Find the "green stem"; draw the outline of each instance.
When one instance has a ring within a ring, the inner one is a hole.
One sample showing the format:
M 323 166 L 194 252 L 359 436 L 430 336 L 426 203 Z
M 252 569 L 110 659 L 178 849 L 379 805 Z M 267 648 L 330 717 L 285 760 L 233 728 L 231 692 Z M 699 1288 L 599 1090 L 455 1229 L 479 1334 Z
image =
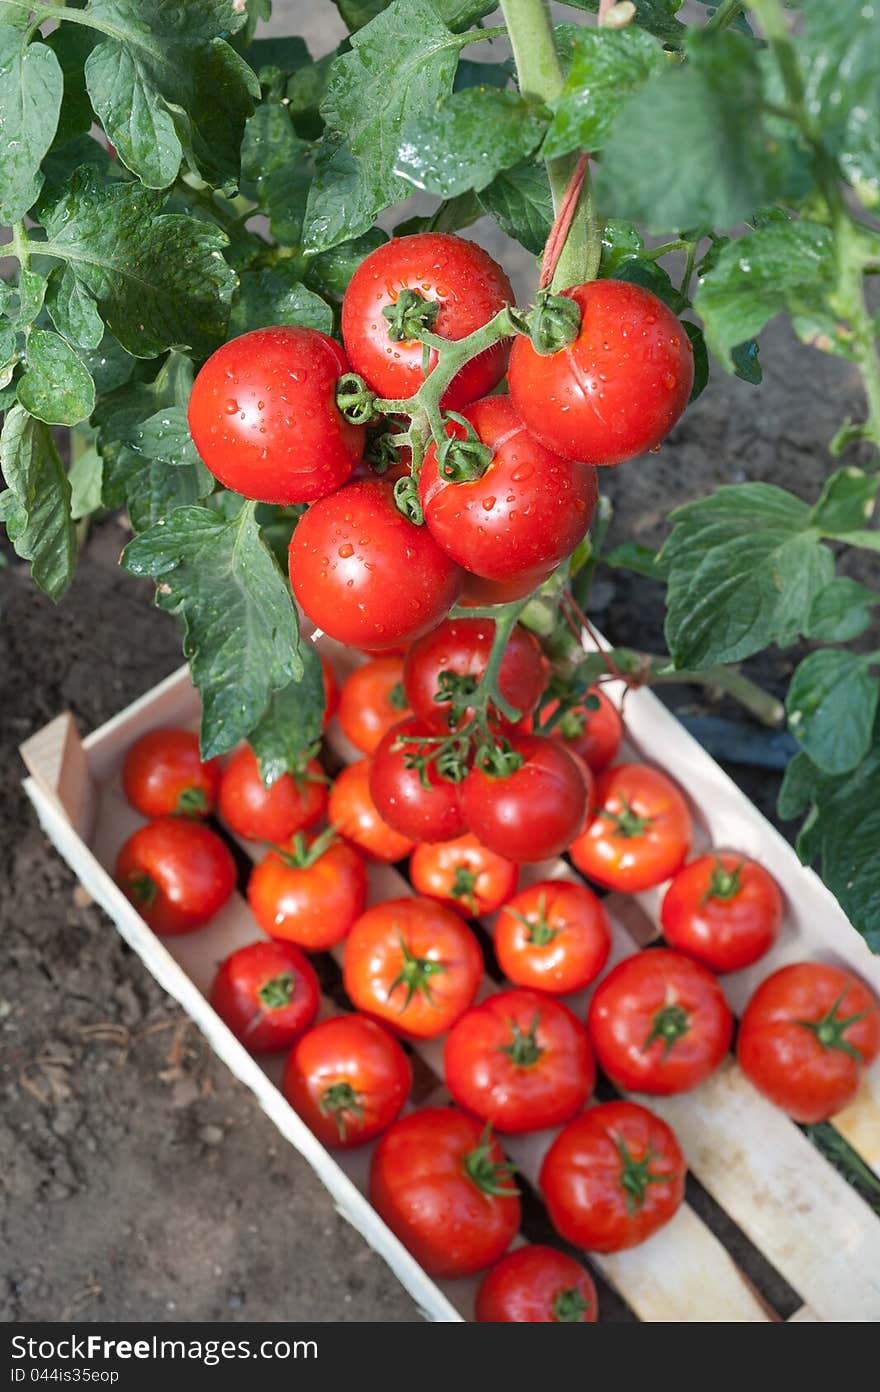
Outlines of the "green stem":
M 149 42 L 135 30 L 127 29 L 96 17 L 89 11 L 67 8 L 65 4 L 42 3 L 31 3 L 31 0 L 0 0 L 0 7 L 4 6 L 29 13 L 36 11 L 40 16 L 40 22 L 50 19 L 72 22 L 95 30 L 125 43 L 139 47 L 152 52 Z
M 10 248 L 11 254 L 15 256 L 19 262 L 22 270 L 28 270 L 30 262 L 30 243 L 27 237 L 23 221 L 17 221 L 12 228 L 12 241 L 7 244 Z
M 744 0 L 722 0 L 714 13 L 708 20 L 703 29 L 704 34 L 725 29 L 740 15 L 745 7 Z
M 555 45 L 554 34 L 545 0 L 501 0 L 501 7 L 512 47 L 521 92 L 551 106 L 564 87 L 564 79 Z M 594 278 L 598 270 L 601 251 L 601 228 L 596 217 L 588 173 L 585 180 L 578 210 L 559 259 L 551 288 L 558 290 Z M 577 159 L 575 155 L 545 161 L 555 208 L 557 211 L 569 185 Z
M 704 670 L 683 670 L 679 671 L 661 670 L 668 667 L 671 659 L 661 656 L 652 656 L 648 662 L 647 683 L 654 684 L 681 682 L 721 690 L 735 699 L 759 721 L 772 728 L 780 728 L 785 722 L 785 712 L 783 703 L 741 673 L 737 667 L 718 666 Z

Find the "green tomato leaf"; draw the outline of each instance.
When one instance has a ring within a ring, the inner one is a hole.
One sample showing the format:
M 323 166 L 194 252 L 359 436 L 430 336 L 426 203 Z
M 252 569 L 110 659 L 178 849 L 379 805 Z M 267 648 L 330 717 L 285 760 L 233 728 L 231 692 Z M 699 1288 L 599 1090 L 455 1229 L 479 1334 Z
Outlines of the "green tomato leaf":
M 102 397 L 129 381 L 142 364 L 123 349 L 116 339 L 106 331 L 100 343 L 94 350 L 83 351 L 81 355 L 93 378 L 98 396 Z
M 303 670 L 294 607 L 286 584 L 268 547 L 264 543 L 254 516 L 254 503 L 246 503 L 235 517 L 227 520 L 206 507 L 180 507 L 129 543 L 123 555 L 123 566 L 134 574 L 152 577 L 156 582 L 156 604 L 179 615 L 185 627 L 184 650 L 202 698 L 201 751 L 205 759 L 228 752 L 254 729 L 267 709 L 272 693 L 301 677 Z
M 710 496 L 685 505 L 671 514 L 673 529 L 658 558 L 668 582 L 666 640 L 677 669 L 700 668 L 742 660 L 772 644 L 789 645 L 802 632 L 815 597 L 834 577 L 834 558 L 810 527 L 808 505 L 774 484 L 752 483 L 720 487 Z
M 355 270 L 370 253 L 388 240 L 386 233 L 374 227 L 360 237 L 341 243 L 311 259 L 305 271 L 305 280 L 322 292 L 326 292 L 342 297 Z
M 445 198 L 455 197 L 471 189 L 479 191 L 485 188 L 499 172 L 516 164 L 534 151 L 543 138 L 547 121 L 546 108 L 512 92 L 489 87 L 473 87 L 456 93 L 404 125 L 394 171 L 417 187 Z
M 70 266 L 56 266 L 47 279 L 45 305 L 58 332 L 76 346 L 88 350 L 97 348 L 104 336 L 104 326 L 93 297 L 88 290 L 78 279 Z
M 0 127 L 3 133 L 3 155 L 0 161 L 0 222 L 7 224 L 19 221 L 35 202 L 42 184 L 40 165 L 54 138 L 61 108 L 64 80 L 58 58 L 48 45 L 38 41 L 28 42 L 28 15 L 21 13 L 0 23 Z
M 847 467 L 837 471 L 825 481 L 819 500 L 811 512 L 810 523 L 826 536 L 835 536 L 854 531 L 865 526 L 873 516 L 877 493 L 880 488 L 880 477 L 867 474 L 857 468 Z
M 18 555 L 31 563 L 33 579 L 40 589 L 57 602 L 70 583 L 76 564 L 77 548 L 76 533 L 71 516 L 71 488 L 50 431 L 46 425 L 32 416 L 20 405 L 13 405 L 6 414 L 0 439 L 0 468 L 8 486 L 0 496 L 0 516 L 5 521 L 9 537 Z
M 76 521 L 89 516 L 102 506 L 102 477 L 103 463 L 97 450 L 93 445 L 82 450 L 71 465 L 68 474 L 71 491 L 71 518 Z
M 90 415 L 95 406 L 95 386 L 87 367 L 68 342 L 58 334 L 48 330 L 33 330 L 28 337 L 26 370 L 18 382 L 18 399 L 28 412 L 40 420 L 52 425 L 75 425 Z
M 247 123 L 241 154 L 241 192 L 270 217 L 272 236 L 284 244 L 295 245 L 300 239 L 312 172 L 311 162 L 308 158 L 310 147 L 295 131 L 287 103 L 270 98 L 261 104 Z
M 105 26 L 108 36 L 95 46 L 85 64 L 86 84 L 93 108 L 124 164 L 149 188 L 165 188 L 176 179 L 183 159 L 208 182 L 232 191 L 238 183 L 239 155 L 245 121 L 251 114 L 260 87 L 251 68 L 220 35 L 235 33 L 247 18 L 235 0 L 187 0 L 185 6 L 165 0 L 89 0 L 88 13 Z
M 600 273 L 602 277 L 613 277 L 616 268 L 622 260 L 629 258 L 641 258 L 644 251 L 644 242 L 636 227 L 632 223 L 619 219 L 607 219 L 604 224 L 602 233 Z
M 24 329 L 34 322 L 42 310 L 48 286 L 46 278 L 37 272 L 29 269 L 22 269 L 19 274 L 18 289 L 19 298 L 18 327 Z
M 709 358 L 704 336 L 701 329 L 690 321 L 682 321 L 682 326 L 691 342 L 693 350 L 694 366 L 694 378 L 693 385 L 689 399 L 689 404 L 693 402 L 701 395 L 708 383 L 709 373 Z
M 823 0 L 803 0 L 804 26 L 795 39 L 805 80 L 805 98 L 811 116 L 821 129 L 823 142 L 837 154 L 844 172 L 867 208 L 880 207 L 880 124 L 877 120 L 877 95 L 880 76 L 880 27 L 876 10 L 862 0 L 838 0 L 831 6 Z
M 79 284 L 94 298 L 104 322 L 124 348 L 136 357 L 152 357 L 170 347 L 190 347 L 198 356 L 207 356 L 224 335 L 236 275 L 220 254 L 227 240 L 219 230 L 204 221 L 178 214 L 162 214 L 163 195 L 131 182 L 100 185 L 89 169 L 80 169 L 58 200 L 40 212 L 48 236 L 47 253 L 67 263 Z
M 867 630 L 871 620 L 871 608 L 880 602 L 880 595 L 848 577 L 836 577 L 816 595 L 809 612 L 804 632 L 805 637 L 828 642 L 847 642 Z
M 464 30 L 494 10 L 498 5 L 487 0 L 433 0 L 433 7 L 441 19 L 453 30 Z M 350 32 L 355 32 L 367 25 L 388 7 L 390 0 L 333 0 Z
M 248 44 L 242 54 L 260 78 L 261 82 L 272 82 L 277 74 L 292 75 L 300 69 L 310 64 L 312 60 L 306 42 L 300 36 L 275 36 L 256 39 Z
M 801 662 L 795 671 L 787 693 L 786 705 L 789 727 L 811 760 L 824 772 L 834 775 L 851 772 L 863 759 L 869 751 L 880 692 L 880 683 L 869 671 L 876 658 L 833 648 L 813 652 Z
M 714 267 L 701 283 L 693 303 L 703 319 L 707 340 L 714 355 L 729 372 L 733 366 L 733 350 L 755 335 L 777 314 L 805 315 L 822 309 L 833 282 L 834 272 L 832 235 L 828 228 L 811 222 L 773 222 L 724 246 Z
M 642 86 L 651 74 L 667 65 L 660 43 L 643 30 L 633 27 L 620 30 L 602 29 L 583 30 L 579 35 L 563 91 L 553 105 L 555 115 L 542 147 L 544 158 L 554 158 L 576 150 L 593 151 L 602 147 L 615 119 L 627 98 Z
M 291 262 L 280 261 L 271 269 L 241 272 L 239 290 L 231 312 L 229 328 L 230 336 L 273 325 L 298 325 L 316 329 L 330 335 L 333 330 L 333 311 L 326 301 L 300 282 L 298 267 Z
M 285 773 L 298 770 L 313 752 L 321 737 L 325 701 L 321 663 L 314 646 L 308 642 L 300 643 L 299 653 L 303 664 L 303 677 L 272 693 L 266 712 L 248 736 L 248 740 L 258 760 L 262 779 L 268 787 Z
M 455 198 L 441 202 L 431 215 L 410 217 L 395 225 L 394 236 L 405 236 L 427 231 L 436 232 L 456 232 L 471 225 L 484 215 L 484 209 L 477 194 L 471 190 Z
M 541 255 L 553 221 L 553 203 L 546 169 L 542 162 L 527 160 L 498 174 L 491 184 L 479 193 L 479 203 L 494 218 L 505 233 L 535 255 Z
M 625 569 L 648 578 L 661 581 L 665 581 L 665 574 L 662 568 L 658 565 L 656 553 L 650 548 L 640 543 L 630 541 L 621 544 L 602 558 L 604 562 L 618 568 Z
M 85 84 L 84 65 L 99 36 L 96 32 L 76 23 L 63 23 L 46 37 L 46 43 L 56 55 L 63 75 L 63 97 L 54 143 L 55 148 L 62 147 L 72 140 L 87 136 L 93 122 L 92 110 Z

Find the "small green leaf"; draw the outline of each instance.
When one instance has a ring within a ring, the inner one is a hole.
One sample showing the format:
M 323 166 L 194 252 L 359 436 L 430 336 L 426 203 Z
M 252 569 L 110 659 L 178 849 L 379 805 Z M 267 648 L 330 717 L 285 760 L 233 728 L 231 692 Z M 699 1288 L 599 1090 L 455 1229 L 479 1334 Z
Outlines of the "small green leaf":
M 643 30 L 633 27 L 615 30 L 605 28 L 584 30 L 580 33 L 562 93 L 553 104 L 555 115 L 541 150 L 545 158 L 555 158 L 575 150 L 594 151 L 602 147 L 616 117 L 628 96 L 642 86 L 652 73 L 667 65 L 660 43 Z
M 35 202 L 42 184 L 40 165 L 54 138 L 61 108 L 64 80 L 58 58 L 49 46 L 39 41 L 27 42 L 29 31 L 27 14 L 11 16 L 6 10 L 6 19 L 0 25 L 0 128 L 3 134 L 3 154 L 0 160 L 0 222 L 7 224 L 19 221 Z
M 93 297 L 68 265 L 55 267 L 48 277 L 45 300 L 46 307 L 57 330 L 75 346 L 89 350 L 97 348 L 104 335 L 104 326 Z
M 777 799 L 777 814 L 783 820 L 791 820 L 803 813 L 809 805 L 815 785 L 817 772 L 805 752 L 797 752 L 790 760 L 786 768 Z
M 871 608 L 880 602 L 880 595 L 848 577 L 836 577 L 815 596 L 809 612 L 804 630 L 804 637 L 829 642 L 847 642 L 867 630 L 871 620 Z
M 156 605 L 179 615 L 185 626 L 184 650 L 202 697 L 202 752 L 204 759 L 226 753 L 250 733 L 266 711 L 272 693 L 300 677 L 303 671 L 295 613 L 287 586 L 255 523 L 253 503 L 246 503 L 231 521 L 204 507 L 180 507 L 129 543 L 123 555 L 123 565 L 134 574 L 151 577 L 157 582 Z
M 18 399 L 30 414 L 50 425 L 75 425 L 90 415 L 95 406 L 95 386 L 87 367 L 67 341 L 58 334 L 47 330 L 32 330 L 27 345 L 27 367 L 18 384 Z
M 535 255 L 539 255 L 543 250 L 553 221 L 553 204 L 546 168 L 542 163 L 530 159 L 501 172 L 479 195 L 479 200 L 486 212 L 494 218 L 505 233 Z
M 875 209 L 880 205 L 880 132 L 876 118 L 878 78 L 880 71 L 880 33 L 876 9 L 862 0 L 836 0 L 831 6 L 824 0 L 803 0 L 804 25 L 795 38 L 805 79 L 807 105 L 812 118 L 821 129 L 823 142 L 838 156 L 845 174 L 866 206 Z
M 92 445 L 82 450 L 72 463 L 68 475 L 71 491 L 71 516 L 75 522 L 89 516 L 102 506 L 102 460 L 96 448 Z
M 20 269 L 18 285 L 19 300 L 18 327 L 26 328 L 35 321 L 42 310 L 48 286 L 46 278 L 37 272 L 29 269 Z
M 668 272 L 656 261 L 644 257 L 630 256 L 620 256 L 614 267 L 611 278 L 642 286 L 649 290 L 671 308 L 677 314 L 687 307 L 687 299 L 673 282 Z
M 857 468 L 847 467 L 837 471 L 826 480 L 819 500 L 811 512 L 810 523 L 826 536 L 835 536 L 858 530 L 871 520 L 874 512 L 877 493 L 880 488 L 880 476 L 867 474 Z
M 115 338 L 110 334 L 105 332 L 100 344 L 92 351 L 83 351 L 81 355 L 93 378 L 98 396 L 102 397 L 129 381 L 142 364 L 135 358 L 124 350 Z
M 252 201 L 270 218 L 272 235 L 279 241 L 291 245 L 299 243 L 312 173 L 308 143 L 297 135 L 292 122 L 288 103 L 268 98 L 259 105 L 247 123 L 241 154 L 241 192 Z
M 501 170 L 510 168 L 532 153 L 541 141 L 547 126 L 547 109 L 515 93 L 490 87 L 473 87 L 456 93 L 429 111 L 407 121 L 403 129 L 394 172 L 418 187 L 446 199 L 455 197 L 471 189 L 479 191 L 485 188 Z
M 621 544 L 602 558 L 607 564 L 630 571 L 648 578 L 661 581 L 665 581 L 665 571 L 658 565 L 657 556 L 652 549 L 640 543 L 630 541 Z
M 359 237 L 339 244 L 311 259 L 305 273 L 306 281 L 322 292 L 328 292 L 341 297 L 344 293 L 352 276 L 365 257 L 388 240 L 386 233 L 378 228 L 373 228 Z
M 262 778 L 268 787 L 285 773 L 299 769 L 320 740 L 325 703 L 321 663 L 312 643 L 300 643 L 299 651 L 303 664 L 303 677 L 288 684 L 271 695 L 266 712 L 247 738 L 258 759 Z
M 880 682 L 869 673 L 876 658 L 829 647 L 812 653 L 801 662 L 794 673 L 786 698 L 786 709 L 789 727 L 811 760 L 824 772 L 834 775 L 850 772 L 861 762 L 869 750 L 880 693 Z
M 93 122 L 92 108 L 85 85 L 84 66 L 89 54 L 99 37 L 96 31 L 75 23 L 62 23 L 46 37 L 46 42 L 56 55 L 63 75 L 63 95 L 54 144 L 55 149 L 88 134 Z
M 607 219 L 604 224 L 602 234 L 600 270 L 602 277 L 612 277 L 618 265 L 625 259 L 642 257 L 644 250 L 644 242 L 636 227 L 631 223 L 621 219 Z
M 763 379 L 763 373 L 759 358 L 759 346 L 753 338 L 735 346 L 730 350 L 730 358 L 735 376 L 753 385 L 760 385 Z
M 291 262 L 280 261 L 274 267 L 257 271 L 241 272 L 239 290 L 230 315 L 229 334 L 233 336 L 255 329 L 275 325 L 297 325 L 313 328 L 330 335 L 333 329 L 333 313 L 326 301 L 302 284 L 297 266 Z
M 18 555 L 31 562 L 33 578 L 38 587 L 57 602 L 70 583 L 76 564 L 77 548 L 76 533 L 71 516 L 71 488 L 49 429 L 19 405 L 13 405 L 6 414 L 0 439 L 0 467 L 8 487 L 0 496 L 0 516 L 5 521 L 9 537 Z
M 708 352 L 702 330 L 696 325 L 688 321 L 682 321 L 682 326 L 691 342 L 693 350 L 694 372 L 694 378 L 693 385 L 689 399 L 689 404 L 695 401 L 702 393 L 708 383 L 709 373 L 709 363 Z

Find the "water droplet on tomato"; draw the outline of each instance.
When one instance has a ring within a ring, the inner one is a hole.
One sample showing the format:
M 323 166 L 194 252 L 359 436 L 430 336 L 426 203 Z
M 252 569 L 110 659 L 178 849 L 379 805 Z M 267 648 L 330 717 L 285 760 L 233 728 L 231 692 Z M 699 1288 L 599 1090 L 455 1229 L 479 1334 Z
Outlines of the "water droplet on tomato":
M 345 543 L 338 548 L 338 554 L 341 559 L 348 559 L 354 555 L 354 546 L 350 543 Z
M 486 511 L 490 511 L 496 506 L 496 500 L 495 496 L 490 496 L 482 499 L 482 506 Z

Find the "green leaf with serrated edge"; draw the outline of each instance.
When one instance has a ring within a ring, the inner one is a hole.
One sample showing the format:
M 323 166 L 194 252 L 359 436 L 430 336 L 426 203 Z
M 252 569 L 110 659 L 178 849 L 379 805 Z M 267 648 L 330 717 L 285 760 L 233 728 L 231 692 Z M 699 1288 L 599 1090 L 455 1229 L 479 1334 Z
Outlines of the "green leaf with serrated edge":
M 869 750 L 880 693 L 880 683 L 869 671 L 875 659 L 840 649 L 828 648 L 811 653 L 796 668 L 786 696 L 786 709 L 789 727 L 811 760 L 824 772 L 834 775 L 850 772 L 861 762 Z
M 619 280 L 638 285 L 649 290 L 671 308 L 677 314 L 688 305 L 686 296 L 675 286 L 668 272 L 654 260 L 632 256 L 621 256 L 616 263 L 610 277 Z
M 622 105 L 606 142 L 596 181 L 598 203 L 610 213 L 642 222 L 651 232 L 667 232 L 697 224 L 728 229 L 743 220 L 755 207 L 773 201 L 785 184 L 786 153 L 768 132 L 761 113 L 762 83 L 754 43 L 741 34 L 725 32 L 704 39 L 693 33 L 688 43 L 689 63 L 661 68 Z
M 603 225 L 601 247 L 600 273 L 603 278 L 612 277 L 617 266 L 622 260 L 630 258 L 641 258 L 644 251 L 644 242 L 636 227 L 631 223 L 621 219 L 607 219 Z
M 205 759 L 226 753 L 251 732 L 267 709 L 271 693 L 300 678 L 303 671 L 295 612 L 287 585 L 254 520 L 254 504 L 246 503 L 235 518 L 227 521 L 206 507 L 180 507 L 132 541 L 124 550 L 122 563 L 130 572 L 156 580 L 156 605 L 179 615 L 185 626 L 184 650 L 202 698 L 201 748 Z
M 777 813 L 781 820 L 790 820 L 802 814 L 809 806 L 817 777 L 817 771 L 805 753 L 797 752 L 790 760 L 786 767 L 777 800 Z
M 88 12 L 112 30 L 94 47 L 85 64 L 86 84 L 93 107 L 121 160 L 149 188 L 165 188 L 176 179 L 183 159 L 212 185 L 233 189 L 239 177 L 239 155 L 245 120 L 251 115 L 260 87 L 251 68 L 220 35 L 236 33 L 246 19 L 234 0 L 187 0 L 185 6 L 165 0 L 91 0 Z
M 26 369 L 18 384 L 18 399 L 28 412 L 42 421 L 54 425 L 73 425 L 90 416 L 95 404 L 94 383 L 86 366 L 68 342 L 58 334 L 48 330 L 33 330 L 28 337 Z
M 100 344 L 104 335 L 104 326 L 93 297 L 68 266 L 56 267 L 50 274 L 47 281 L 45 305 L 57 330 L 75 346 L 91 350 Z
M 732 365 L 731 349 L 756 335 L 777 313 L 806 314 L 823 307 L 834 278 L 833 242 L 830 230 L 818 224 L 792 221 L 782 223 L 774 222 L 723 247 L 716 265 L 699 286 L 693 304 L 703 319 L 706 337 L 713 354 L 729 372 Z
M 456 232 L 470 226 L 484 215 L 485 211 L 476 193 L 469 191 L 453 199 L 445 200 L 439 204 L 431 215 L 408 218 L 394 226 L 394 236 L 406 236 L 428 231 L 433 232 Z
M 82 168 L 74 175 L 66 191 L 52 205 L 40 210 L 48 238 L 47 253 L 67 263 L 79 282 L 91 293 L 109 330 L 129 352 L 138 357 L 151 357 L 170 347 L 188 347 L 201 357 L 214 349 L 223 336 L 236 276 L 220 254 L 227 240 L 220 231 L 202 220 L 161 212 L 164 196 L 134 183 L 99 184 L 91 171 Z
M 394 172 L 419 188 L 445 198 L 452 198 L 472 189 L 478 192 L 486 187 L 500 171 L 512 167 L 534 151 L 543 137 L 547 124 L 547 109 L 511 91 L 480 87 L 466 89 L 437 104 L 433 109 L 405 122 L 401 136 Z
M 639 28 L 603 29 L 583 30 L 579 37 L 563 90 L 553 103 L 554 117 L 542 148 L 544 158 L 554 158 L 576 151 L 593 151 L 602 147 L 616 117 L 629 95 L 640 87 L 653 72 L 666 65 L 663 49 L 657 40 Z
M 871 520 L 874 512 L 877 493 L 880 488 L 880 477 L 867 474 L 856 468 L 847 467 L 834 472 L 825 482 L 819 499 L 810 514 L 810 523 L 826 536 L 835 536 L 859 529 Z
M 848 577 L 836 577 L 816 595 L 809 612 L 804 631 L 804 637 L 829 642 L 847 642 L 864 632 L 871 622 L 871 608 L 880 602 L 880 595 Z
M 318 154 L 316 178 L 310 192 L 303 238 L 307 252 L 319 251 L 366 231 L 380 211 L 407 196 L 408 184 L 395 172 L 401 125 L 433 110 L 439 100 L 451 92 L 461 41 L 441 22 L 429 0 L 394 0 L 371 24 L 351 37 L 352 50 L 334 58 L 321 111 L 331 137 L 328 148 Z
M 71 179 L 77 170 L 85 166 L 90 167 L 101 182 L 128 181 L 133 177 L 118 161 L 112 159 L 106 147 L 90 135 L 81 135 L 60 146 L 53 147 L 43 161 L 42 169 L 44 182 L 39 202 L 41 206 L 48 206 L 53 199 L 66 192 Z
M 708 497 L 685 505 L 671 514 L 673 529 L 658 558 L 668 580 L 666 637 L 676 668 L 697 668 L 738 661 L 774 643 L 784 646 L 793 642 L 800 633 L 816 595 L 834 578 L 834 558 L 809 525 L 809 507 L 795 496 L 773 485 L 755 483 L 720 487 Z
M 838 0 L 831 6 L 823 0 L 803 0 L 803 23 L 795 40 L 804 77 L 806 102 L 812 118 L 821 129 L 823 142 L 837 155 L 845 174 L 867 207 L 880 207 L 880 124 L 877 120 L 877 95 L 880 82 L 880 26 L 876 9 L 862 0 Z
M 311 56 L 304 40 L 298 36 L 275 36 L 255 39 L 243 49 L 242 55 L 260 77 L 277 72 L 291 75 L 311 63 Z
M 18 288 L 19 298 L 19 309 L 17 321 L 20 328 L 25 328 L 34 322 L 42 309 L 47 289 L 47 282 L 45 277 L 37 272 L 29 269 L 22 269 L 19 274 Z
M 642 544 L 630 541 L 621 544 L 602 558 L 604 562 L 613 566 L 631 571 L 647 578 L 664 581 L 666 576 L 658 564 L 656 554 L 652 549 Z
M 487 0 L 433 0 L 433 6 L 440 18 L 453 30 L 464 30 L 493 11 L 497 6 L 497 2 L 491 3 Z M 334 0 L 342 18 L 351 32 L 355 32 L 367 25 L 389 6 L 389 0 Z
M 74 460 L 68 472 L 68 477 L 71 489 L 71 516 L 74 522 L 91 515 L 102 506 L 102 461 L 95 446 L 88 446 Z
M 63 95 L 63 77 L 61 67 L 51 48 L 39 41 L 28 43 L 28 18 L 27 14 L 15 15 L 4 9 L 0 32 L 0 125 L 3 135 L 3 156 L 0 160 L 0 222 L 7 224 L 19 221 L 35 202 L 42 183 L 40 165 L 54 138 Z
M 297 133 L 309 140 L 317 140 L 323 131 L 323 119 L 320 114 L 320 107 L 325 95 L 332 65 L 337 55 L 332 52 L 313 62 L 305 65 L 292 74 L 286 86 L 286 98 Z
M 53 144 L 57 148 L 74 139 L 87 135 L 93 123 L 92 107 L 85 87 L 84 66 L 90 52 L 99 38 L 97 32 L 77 23 L 63 23 L 46 37 L 46 42 L 56 55 L 63 75 L 63 94 L 58 122 Z
M 681 6 L 683 0 L 634 0 L 635 8 L 634 24 L 668 43 L 676 45 L 683 41 L 687 27 L 675 17 Z M 599 7 L 599 0 L 563 0 L 569 7 L 597 14 Z
M 880 531 L 872 530 L 858 530 L 844 533 L 836 534 L 834 539 L 845 544 L 863 549 L 880 551 Z
M 305 286 L 298 278 L 298 268 L 290 262 L 281 261 L 269 269 L 241 272 L 239 290 L 231 312 L 229 328 L 230 336 L 273 325 L 297 325 L 316 329 L 331 335 L 333 328 L 333 311 L 326 301 Z
M 13 405 L 6 414 L 0 439 L 0 468 L 8 486 L 0 496 L 0 517 L 5 521 L 9 537 L 19 557 L 31 562 L 33 579 L 39 588 L 57 602 L 68 586 L 75 570 L 77 550 L 76 533 L 71 517 L 71 488 L 48 426 L 28 414 L 21 405 Z
M 270 217 L 272 234 L 277 240 L 289 245 L 295 245 L 300 238 L 312 173 L 309 144 L 296 134 L 287 105 L 277 100 L 267 100 L 259 106 L 247 123 L 241 154 L 241 192 Z
M 307 265 L 305 272 L 305 281 L 320 291 L 328 292 L 339 296 L 343 295 L 355 270 L 368 255 L 388 240 L 387 234 L 379 228 L 373 228 L 358 238 L 342 243 L 312 258 Z
M 505 233 L 535 255 L 539 255 L 543 250 L 553 221 L 553 202 L 545 166 L 533 160 L 527 160 L 499 174 L 478 196 L 483 209 L 494 218 Z
M 303 676 L 272 694 L 266 712 L 248 736 L 248 740 L 258 759 L 262 779 L 268 787 L 285 773 L 299 769 L 320 740 L 325 704 L 322 668 L 316 651 L 310 642 L 302 642 L 299 649 L 303 664 Z
M 105 333 L 100 343 L 94 350 L 83 351 L 81 355 L 93 378 L 98 396 L 101 398 L 132 379 L 135 373 L 144 369 L 144 363 L 126 352 L 112 335 Z
M 162 407 L 131 430 L 131 447 L 150 459 L 172 466 L 197 466 L 200 458 L 189 430 L 186 408 L 182 404 Z

